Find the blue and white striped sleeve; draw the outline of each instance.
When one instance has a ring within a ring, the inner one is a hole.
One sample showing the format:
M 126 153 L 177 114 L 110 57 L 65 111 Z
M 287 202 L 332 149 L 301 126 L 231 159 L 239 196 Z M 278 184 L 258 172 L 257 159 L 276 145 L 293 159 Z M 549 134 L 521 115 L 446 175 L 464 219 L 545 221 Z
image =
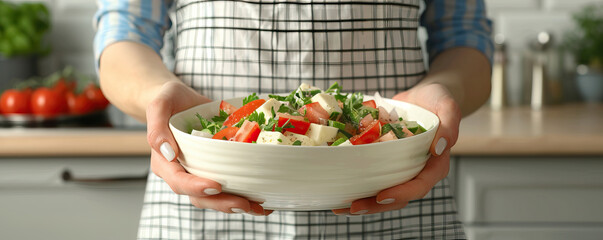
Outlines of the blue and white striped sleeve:
M 159 54 L 163 44 L 163 36 L 166 30 L 171 27 L 171 23 L 168 12 L 173 0 L 97 0 L 98 9 L 94 17 L 93 23 L 96 30 L 96 34 L 94 40 L 94 51 L 97 69 L 99 66 L 99 59 L 104 49 L 111 44 L 120 41 L 131 41 L 141 43 L 151 48 Z
M 430 59 L 430 63 L 439 54 L 447 49 L 455 47 L 471 47 L 476 49 L 483 53 L 492 63 L 493 57 L 494 45 L 491 36 L 492 22 L 487 18 L 486 13 L 485 4 L 483 0 L 425 0 L 426 7 L 421 17 L 421 25 L 425 27 L 427 31 L 428 37 L 426 44 Z

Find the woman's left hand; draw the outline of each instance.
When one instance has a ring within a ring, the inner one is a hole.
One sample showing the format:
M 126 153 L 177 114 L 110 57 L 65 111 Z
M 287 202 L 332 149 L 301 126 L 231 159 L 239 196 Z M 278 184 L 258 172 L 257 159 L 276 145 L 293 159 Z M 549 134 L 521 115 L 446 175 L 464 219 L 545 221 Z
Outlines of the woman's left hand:
M 458 137 L 459 127 L 460 121 L 462 117 L 460 108 L 458 104 L 454 99 L 450 91 L 443 85 L 436 83 L 429 83 L 431 84 L 418 85 L 407 91 L 397 94 L 393 99 L 410 103 L 420 106 L 436 114 L 440 120 L 440 124 L 430 148 L 431 155 L 422 171 L 413 179 L 407 182 L 381 191 L 376 196 L 357 200 L 353 202 L 350 208 L 340 209 L 334 209 L 333 212 L 339 215 L 356 215 L 377 213 L 400 209 L 406 206 L 409 201 L 423 198 L 438 182 L 447 176 L 449 170 L 450 148 L 455 144 Z

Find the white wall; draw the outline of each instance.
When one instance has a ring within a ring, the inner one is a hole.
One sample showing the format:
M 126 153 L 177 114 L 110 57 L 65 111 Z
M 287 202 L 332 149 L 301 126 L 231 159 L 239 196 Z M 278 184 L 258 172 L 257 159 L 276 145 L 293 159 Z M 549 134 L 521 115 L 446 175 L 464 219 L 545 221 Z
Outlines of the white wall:
M 546 31 L 552 33 L 554 42 L 557 46 L 561 42 L 565 33 L 573 28 L 572 14 L 580 10 L 586 5 L 594 3 L 603 3 L 603 0 L 486 0 L 488 14 L 493 21 L 494 34 L 501 34 L 505 37 L 508 50 L 508 92 L 511 96 L 509 98 L 511 105 L 525 104 L 525 95 L 522 100 L 521 92 L 526 90 L 524 86 L 530 80 L 523 76 L 526 72 L 522 72 L 527 64 L 524 57 L 528 55 L 529 49 L 527 45 L 528 41 L 535 39 L 537 34 L 542 31 Z M 572 77 L 574 65 L 571 58 L 559 59 L 559 66 L 553 66 L 560 69 L 556 77 L 561 83 L 562 90 L 565 97 L 566 101 L 571 101 L 576 99 L 577 95 Z

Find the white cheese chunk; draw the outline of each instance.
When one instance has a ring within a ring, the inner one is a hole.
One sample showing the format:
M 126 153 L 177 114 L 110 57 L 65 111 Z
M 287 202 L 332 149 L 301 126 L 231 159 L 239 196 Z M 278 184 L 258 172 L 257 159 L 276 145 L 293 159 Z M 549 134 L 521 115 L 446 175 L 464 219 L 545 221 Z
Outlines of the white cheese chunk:
M 257 140 L 256 141 L 257 144 L 264 144 L 283 145 L 290 145 L 292 144 L 289 139 L 289 138 L 279 132 L 267 131 L 261 131 L 259 135 Z
M 191 133 L 191 135 L 196 136 L 208 138 L 212 138 L 213 136 L 213 135 L 205 131 L 200 131 L 193 129 Z
M 332 142 L 336 140 L 336 136 L 338 132 L 338 128 L 311 123 L 306 134 L 309 138 L 313 140 L 316 145 L 322 145 L 327 142 Z
M 284 134 L 289 140 L 291 144 L 292 144 L 297 141 L 300 141 L 302 146 L 315 146 L 315 144 L 313 140 L 307 136 L 299 134 L 289 132 L 285 132 L 285 134 Z
M 339 145 L 337 146 L 351 146 L 354 144 L 350 144 L 352 143 L 348 140 L 350 139 L 347 140 Z
M 334 96 L 326 93 L 320 93 L 318 94 L 317 94 L 311 98 L 312 102 L 318 102 L 321 106 L 323 108 L 327 111 L 330 116 L 333 112 L 335 112 L 342 113 L 342 109 L 340 108 L 338 103 Z
M 274 99 L 271 98 L 268 100 L 258 108 L 254 111 L 260 113 L 260 112 L 264 113 L 264 116 L 266 120 L 272 118 L 272 110 L 273 108 L 275 113 L 278 112 L 279 109 L 282 104 L 278 101 Z
M 316 90 L 321 90 L 320 88 L 312 86 L 306 83 L 303 83 L 297 88 L 303 91 Z

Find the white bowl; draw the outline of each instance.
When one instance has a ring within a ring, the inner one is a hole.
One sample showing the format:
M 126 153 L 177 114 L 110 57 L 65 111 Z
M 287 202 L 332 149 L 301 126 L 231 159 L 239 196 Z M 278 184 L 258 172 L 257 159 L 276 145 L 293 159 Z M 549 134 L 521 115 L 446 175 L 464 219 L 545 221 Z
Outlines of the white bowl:
M 189 135 L 192 129 L 201 126 L 194 114 L 198 113 L 207 118 L 217 115 L 220 101 L 203 104 L 173 115 L 169 121 L 171 130 L 179 146 L 181 153 L 178 159 L 184 168 L 192 174 L 215 181 L 221 184 L 224 192 L 246 197 L 251 200 L 261 202 L 264 209 L 301 211 L 346 208 L 355 200 L 376 195 L 379 191 L 405 182 L 416 176 L 423 168 L 429 156 L 429 148 L 439 124 L 439 118 L 429 111 L 412 104 L 389 99 L 383 99 L 388 103 L 394 106 L 399 116 L 407 120 L 417 121 L 429 131 L 407 138 L 391 141 L 354 146 L 289 146 L 245 143 L 217 140 Z M 237 107 L 241 106 L 242 98 L 226 100 Z

